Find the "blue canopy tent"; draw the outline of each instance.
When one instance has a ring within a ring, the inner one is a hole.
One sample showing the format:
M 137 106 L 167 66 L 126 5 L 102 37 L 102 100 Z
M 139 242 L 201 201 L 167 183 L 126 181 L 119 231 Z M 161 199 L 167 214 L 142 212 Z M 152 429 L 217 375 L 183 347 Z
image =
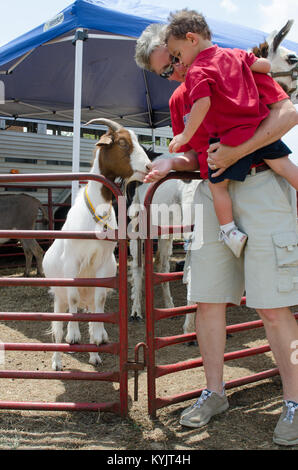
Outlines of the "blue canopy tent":
M 166 81 L 151 73 L 143 71 L 136 66 L 134 59 L 135 42 L 147 25 L 153 22 L 166 22 L 170 10 L 148 5 L 139 1 L 129 0 L 125 2 L 114 0 L 77 0 L 47 22 L 0 48 L 0 79 L 5 85 L 5 102 L 0 105 L 0 115 L 25 120 L 29 118 L 34 119 L 69 121 L 74 124 L 73 171 L 79 171 L 80 134 L 81 122 L 97 117 L 104 117 L 112 119 L 127 127 L 147 127 L 154 128 L 168 125 L 170 121 L 169 116 L 168 101 L 177 84 Z M 256 30 L 207 18 L 213 33 L 213 41 L 223 47 L 237 47 L 245 49 L 263 42 L 267 34 Z M 285 46 L 298 52 L 298 44 L 285 40 Z

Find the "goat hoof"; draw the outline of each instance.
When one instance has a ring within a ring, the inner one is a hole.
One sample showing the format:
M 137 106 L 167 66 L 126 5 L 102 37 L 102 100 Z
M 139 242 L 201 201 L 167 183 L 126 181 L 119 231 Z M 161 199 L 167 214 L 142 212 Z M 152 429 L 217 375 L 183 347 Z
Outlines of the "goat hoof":
M 52 365 L 52 370 L 55 371 L 62 371 L 62 363 L 58 362 L 53 362 Z
M 143 319 L 140 315 L 136 314 L 134 315 L 132 314 L 129 318 L 129 322 L 139 322 L 143 321 Z
M 81 338 L 80 334 L 76 334 L 72 333 L 73 334 L 67 334 L 66 338 L 66 342 L 69 344 L 79 344 L 81 339 Z
M 98 366 L 102 364 L 102 361 L 98 353 L 90 353 L 89 363 L 93 365 L 94 366 Z
M 102 331 L 97 334 L 94 334 L 93 332 L 93 336 L 90 336 L 90 343 L 93 343 L 97 345 L 98 347 L 101 343 L 102 344 L 108 343 L 109 340 L 108 335 L 105 329 L 102 330 L 104 331 Z

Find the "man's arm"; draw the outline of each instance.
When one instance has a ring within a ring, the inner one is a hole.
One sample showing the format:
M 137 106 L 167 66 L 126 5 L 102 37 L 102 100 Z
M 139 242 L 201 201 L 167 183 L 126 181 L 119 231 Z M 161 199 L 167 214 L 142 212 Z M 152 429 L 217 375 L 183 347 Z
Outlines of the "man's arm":
M 235 163 L 241 158 L 256 150 L 273 142 L 279 139 L 298 123 L 298 114 L 294 106 L 289 99 L 287 99 L 270 105 L 271 110 L 269 115 L 260 125 L 252 138 L 236 147 L 225 146 L 219 143 L 210 145 L 208 152 L 209 155 L 208 160 L 209 165 L 216 165 L 216 167 L 222 169 L 215 173 L 214 176 L 218 176 L 220 174 L 228 167 Z
M 181 155 L 170 158 L 160 159 L 152 163 L 152 169 L 148 175 L 144 178 L 144 182 L 147 183 L 155 182 L 166 176 L 170 171 L 195 171 L 199 169 L 199 165 L 198 161 L 197 154 L 194 150 L 190 150 Z

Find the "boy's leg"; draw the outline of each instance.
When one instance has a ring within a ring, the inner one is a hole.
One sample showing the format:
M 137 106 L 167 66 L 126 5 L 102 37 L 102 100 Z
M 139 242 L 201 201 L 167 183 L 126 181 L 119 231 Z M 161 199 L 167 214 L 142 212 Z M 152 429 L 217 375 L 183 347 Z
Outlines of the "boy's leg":
M 228 190 L 229 180 L 225 179 L 224 181 L 218 182 L 213 184 L 209 181 L 209 187 L 212 194 L 215 212 L 219 221 L 221 230 L 220 235 L 220 239 L 229 247 L 236 257 L 240 256 L 243 250 L 247 240 L 247 236 L 237 228 L 233 218 L 233 212 L 232 201 Z
M 225 180 L 221 182 L 213 183 L 209 182 L 209 187 L 212 194 L 214 207 L 218 220 L 220 225 L 225 225 L 233 222 L 233 215 L 232 202 L 229 193 L 228 188 L 229 180 Z
M 266 159 L 264 160 L 266 163 L 274 172 L 283 177 L 298 191 L 298 166 L 291 161 L 288 156 L 275 159 Z

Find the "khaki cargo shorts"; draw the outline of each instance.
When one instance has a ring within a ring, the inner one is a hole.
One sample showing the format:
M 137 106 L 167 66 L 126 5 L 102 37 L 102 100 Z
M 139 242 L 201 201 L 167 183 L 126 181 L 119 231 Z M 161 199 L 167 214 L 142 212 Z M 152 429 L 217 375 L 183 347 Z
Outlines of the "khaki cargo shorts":
M 219 225 L 214 210 L 211 193 L 208 187 L 208 180 L 200 183 L 195 194 L 194 203 L 203 205 L 203 243 L 199 249 L 190 249 L 187 256 L 184 279 L 188 282 L 188 302 L 225 303 L 239 304 L 242 297 L 245 293 L 247 306 L 254 308 L 275 308 L 298 305 L 298 260 L 296 208 L 296 192 L 285 180 L 268 169 L 252 176 L 247 176 L 244 182 L 231 181 L 229 185 L 229 191 L 232 198 L 234 219 L 238 227 L 248 235 L 248 241 L 243 254 L 240 258 L 236 258 L 227 246 L 219 240 Z M 195 246 L 195 238 L 199 228 L 195 227 L 193 246 Z

